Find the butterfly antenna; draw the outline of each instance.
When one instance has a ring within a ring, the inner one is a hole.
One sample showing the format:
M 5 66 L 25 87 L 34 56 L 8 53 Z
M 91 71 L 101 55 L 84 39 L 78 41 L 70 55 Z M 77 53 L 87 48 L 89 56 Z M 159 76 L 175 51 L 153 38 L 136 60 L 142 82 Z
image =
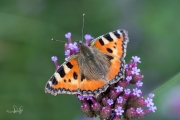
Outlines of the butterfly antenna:
M 85 14 L 83 14 L 83 18 L 82 29 L 82 40 L 83 42 L 83 37 L 84 25 L 84 18 Z
M 53 38 L 50 40 L 60 42 L 66 42 L 64 41 L 57 40 Z

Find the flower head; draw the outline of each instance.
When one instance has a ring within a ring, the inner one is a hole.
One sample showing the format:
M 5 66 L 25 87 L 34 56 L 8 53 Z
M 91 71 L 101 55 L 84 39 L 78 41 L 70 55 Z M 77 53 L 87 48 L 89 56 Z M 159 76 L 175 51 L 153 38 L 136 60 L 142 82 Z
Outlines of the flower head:
M 153 101 L 154 94 L 151 93 L 147 98 L 143 98 L 142 96 L 142 92 L 139 88 L 143 85 L 142 79 L 145 78 L 140 74 L 140 70 L 137 66 L 137 63 L 141 63 L 140 59 L 141 58 L 136 56 L 132 56 L 132 60 L 127 64 L 126 63 L 124 77 L 118 80 L 117 83 L 113 83 L 113 84 L 108 81 L 108 85 L 109 85 L 108 89 L 100 94 L 97 98 L 92 96 L 87 96 L 77 95 L 78 98 L 81 102 L 81 108 L 84 114 L 88 116 L 88 117 L 92 117 L 99 116 L 101 120 L 102 119 L 109 119 L 118 120 L 122 117 L 126 119 L 138 119 L 142 117 L 150 111 L 155 112 L 157 109 L 156 105 L 155 107 Z M 68 39 L 68 41 L 65 45 L 65 54 L 66 58 L 64 59 L 68 60 L 72 54 L 76 54 L 79 50 L 77 43 L 78 42 L 72 42 L 71 38 L 71 34 L 70 32 L 64 35 Z M 93 38 L 91 35 L 87 34 L 84 37 L 86 41 L 85 43 L 81 43 L 87 46 Z M 57 69 L 59 68 L 57 61 L 58 60 L 56 56 L 54 56 L 50 59 L 54 62 Z M 130 85 L 134 85 L 134 89 L 133 87 L 130 91 Z M 143 111 L 144 107 L 145 107 L 149 108 Z M 91 86 L 90 84 L 88 87 Z

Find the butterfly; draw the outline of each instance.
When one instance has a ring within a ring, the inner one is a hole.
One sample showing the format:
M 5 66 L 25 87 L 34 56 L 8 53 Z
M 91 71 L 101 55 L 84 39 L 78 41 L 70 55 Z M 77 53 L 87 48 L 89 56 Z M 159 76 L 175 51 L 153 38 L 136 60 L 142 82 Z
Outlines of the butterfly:
M 117 31 L 110 32 L 99 37 L 98 37 L 90 42 L 88 46 L 80 42 L 76 43 L 78 44 L 79 52 L 70 56 L 67 61 L 64 62 L 55 72 L 52 76 L 47 83 L 45 87 L 45 92 L 47 93 L 51 93 L 52 95 L 63 94 L 79 94 L 83 96 L 92 96 L 97 98 L 99 94 L 107 90 L 108 87 L 112 84 L 117 83 L 120 79 L 124 77 L 125 67 L 125 62 L 124 58 L 126 55 L 126 50 L 127 44 L 129 40 L 128 36 L 127 31 L 123 30 L 115 30 Z

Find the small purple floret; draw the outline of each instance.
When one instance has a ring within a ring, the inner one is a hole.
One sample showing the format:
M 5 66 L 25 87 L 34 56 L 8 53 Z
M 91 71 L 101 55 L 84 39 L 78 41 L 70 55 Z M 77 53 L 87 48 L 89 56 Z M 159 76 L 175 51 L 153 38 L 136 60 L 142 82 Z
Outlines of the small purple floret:
M 127 63 L 125 66 L 126 69 L 129 67 Z
M 67 32 L 69 33 L 65 34 L 65 36 L 67 39 L 71 38 L 71 32 Z
M 143 112 L 142 108 L 137 108 L 136 111 L 138 114 L 142 113 Z
M 119 107 L 115 109 L 116 115 L 122 115 L 123 112 L 124 114 L 124 109 L 123 111 L 122 107 Z
M 141 93 L 142 93 L 140 89 L 135 88 L 134 90 L 133 88 L 133 95 L 134 95 L 138 97 L 140 97 Z
M 55 62 L 58 60 L 57 56 L 52 56 L 51 59 L 54 63 Z
M 65 54 L 67 57 L 70 56 L 70 50 L 67 50 L 66 49 Z
M 66 35 L 65 33 L 65 37 L 68 39 L 68 43 L 72 43 L 71 37 L 71 33 L 69 31 Z
M 122 103 L 123 101 L 123 99 L 120 95 L 117 99 L 118 103 Z
M 69 45 L 68 46 L 70 50 L 73 50 L 77 48 L 77 43 L 69 43 Z
M 118 91 L 118 93 L 123 91 L 123 87 L 117 86 L 119 87 L 115 87 L 116 91 L 117 93 Z
M 132 57 L 133 61 L 137 63 L 137 62 L 141 63 L 140 58 L 141 57 L 133 56 Z
M 149 109 L 150 111 L 155 112 L 156 109 L 157 111 L 157 107 L 155 106 L 150 106 Z
M 57 61 L 59 59 L 55 56 L 52 56 L 51 59 L 54 63 L 56 67 L 57 70 L 59 67 L 59 65 Z
M 153 106 L 154 105 L 153 100 L 154 99 L 147 98 L 145 101 L 145 102 L 147 105 L 147 107 Z
M 133 67 L 132 70 L 132 74 L 139 75 L 140 69 L 137 69 L 137 67 Z
M 92 100 L 93 99 L 92 96 L 86 96 L 84 97 L 88 100 Z
M 84 96 L 78 95 L 78 99 L 82 101 L 83 99 L 84 101 Z
M 127 76 L 126 79 L 129 83 L 132 79 L 132 76 Z
M 95 39 L 91 36 L 92 35 L 86 34 L 84 37 L 86 41 L 85 45 L 89 45 L 91 39 Z
M 153 93 L 150 93 L 149 96 L 150 100 L 151 99 L 155 96 Z
M 139 87 L 141 87 L 143 84 L 143 82 L 139 81 L 135 84 Z
M 87 40 L 90 39 L 88 40 L 93 39 L 94 39 L 90 34 L 87 34 L 83 37 Z
M 128 88 L 124 90 L 126 95 L 129 95 L 131 92 L 132 91 Z
M 108 103 L 110 106 L 114 103 L 113 100 L 114 99 L 108 99 Z

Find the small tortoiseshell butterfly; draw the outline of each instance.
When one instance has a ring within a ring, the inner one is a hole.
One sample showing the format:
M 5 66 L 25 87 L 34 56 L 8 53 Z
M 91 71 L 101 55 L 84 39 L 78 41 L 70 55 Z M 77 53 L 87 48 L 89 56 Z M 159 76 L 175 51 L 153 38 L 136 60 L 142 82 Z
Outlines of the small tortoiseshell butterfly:
M 125 66 L 125 62 L 124 58 L 126 54 L 126 50 L 128 39 L 127 31 L 123 30 L 115 30 L 117 31 L 110 32 L 95 39 L 91 41 L 89 45 L 87 46 L 79 41 L 78 44 L 79 52 L 70 56 L 67 61 L 64 62 L 59 68 L 52 76 L 47 83 L 45 87 L 45 92 L 50 93 L 53 95 L 62 94 L 79 94 L 85 96 L 92 96 L 97 98 L 98 95 L 103 92 L 112 84 L 117 82 L 121 79 L 120 78 L 124 77 Z

